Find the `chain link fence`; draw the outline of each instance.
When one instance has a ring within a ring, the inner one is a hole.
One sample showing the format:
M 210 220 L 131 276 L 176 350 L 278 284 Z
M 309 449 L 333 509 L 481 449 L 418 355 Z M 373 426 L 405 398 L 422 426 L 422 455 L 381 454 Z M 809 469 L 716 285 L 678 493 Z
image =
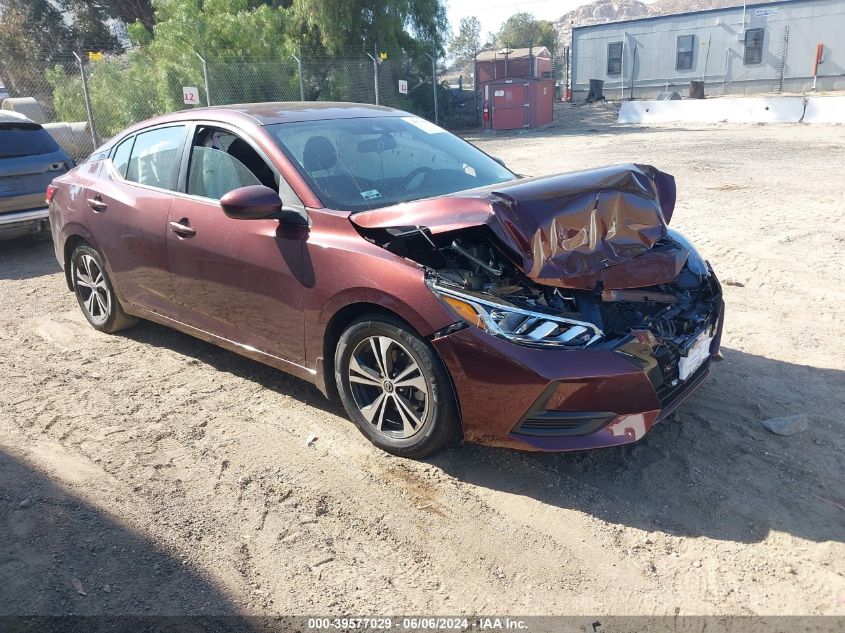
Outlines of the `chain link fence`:
M 93 148 L 135 122 L 163 113 L 208 105 L 280 101 L 341 101 L 372 103 L 403 109 L 449 128 L 471 128 L 477 124 L 476 102 L 470 91 L 451 89 L 440 81 L 432 55 L 426 51 L 379 51 L 369 54 L 361 52 L 333 55 L 303 51 L 273 59 L 252 59 L 237 57 L 206 59 L 192 50 L 177 51 L 163 60 L 141 46 L 116 53 L 100 53 L 83 50 L 68 56 L 53 56 L 50 60 L 26 59 L 0 59 L 0 79 L 6 94 L 2 105 L 45 125 L 58 142 L 77 160 L 85 157 Z

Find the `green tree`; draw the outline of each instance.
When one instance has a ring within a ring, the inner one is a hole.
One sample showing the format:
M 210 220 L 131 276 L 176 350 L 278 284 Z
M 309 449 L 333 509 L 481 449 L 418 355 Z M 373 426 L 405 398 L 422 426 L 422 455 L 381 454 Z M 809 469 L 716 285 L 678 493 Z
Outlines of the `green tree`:
M 517 12 L 506 20 L 496 35 L 496 42 L 498 46 L 515 48 L 528 47 L 533 44 L 534 47 L 545 46 L 551 49 L 555 46 L 557 34 L 553 24 L 549 21 L 536 19 L 533 14 L 525 12 Z
M 154 23 L 152 30 L 138 19 L 127 27 L 133 48 L 107 53 L 104 60 L 87 63 L 86 69 L 97 134 L 106 138 L 132 123 L 156 114 L 182 108 L 182 86 L 200 86 L 201 102 L 206 102 L 202 58 L 207 64 L 210 99 L 213 104 L 300 99 L 299 77 L 293 54 L 302 58 L 305 99 L 368 100 L 372 98 L 372 65 L 365 55 L 377 40 L 379 49 L 389 51 L 389 61 L 380 67 L 382 103 L 395 99 L 397 77 L 408 79 L 413 87 L 431 79 L 431 64 L 425 52 L 439 51 L 446 23 L 442 0 L 269 0 L 152 0 Z M 84 116 L 81 80 L 71 65 L 56 65 L 47 74 L 52 90 L 52 99 L 61 120 L 83 120 Z M 86 4 L 105 0 L 61 0 Z M 48 4 L 56 0 L 34 0 Z
M 130 25 L 136 22 L 140 23 L 147 31 L 152 32 L 155 22 L 155 17 L 152 0 L 76 0 L 86 2 L 97 6 L 110 17 L 123 21 L 126 25 Z
M 391 50 L 424 47 L 441 53 L 447 26 L 445 6 L 441 0 L 292 0 L 291 12 L 295 21 L 298 38 L 304 46 L 321 45 L 328 53 L 372 51 L 375 44 L 382 50 Z
M 461 19 L 457 35 L 452 38 L 449 44 L 449 54 L 457 63 L 462 65 L 472 60 L 481 48 L 481 23 L 478 17 L 465 17 Z
M 118 49 L 119 45 L 106 22 L 112 15 L 101 3 L 88 0 L 55 0 L 64 15 L 70 17 L 70 46 L 76 51 L 99 50 L 109 51 Z
M 102 136 L 110 136 L 132 123 L 156 114 L 182 108 L 182 87 L 187 85 L 204 86 L 201 57 L 207 61 L 212 103 L 276 100 L 298 98 L 298 81 L 291 64 L 292 42 L 287 34 L 290 17 L 285 7 L 274 7 L 267 3 L 251 6 L 249 0 L 154 0 L 156 22 L 151 35 L 139 21 L 129 28 L 130 36 L 136 45 L 130 50 L 87 65 L 89 89 L 97 131 Z M 47 75 L 54 89 L 53 99 L 58 115 L 65 120 L 80 120 L 81 82 L 78 77 L 59 66 Z
M 46 69 L 58 64 L 70 67 L 74 62 L 73 51 L 83 53 L 89 50 L 116 50 L 118 44 L 105 24 L 106 16 L 99 9 L 79 0 L 0 0 L 0 77 L 12 96 L 31 96 L 48 105 L 50 89 L 45 77 Z

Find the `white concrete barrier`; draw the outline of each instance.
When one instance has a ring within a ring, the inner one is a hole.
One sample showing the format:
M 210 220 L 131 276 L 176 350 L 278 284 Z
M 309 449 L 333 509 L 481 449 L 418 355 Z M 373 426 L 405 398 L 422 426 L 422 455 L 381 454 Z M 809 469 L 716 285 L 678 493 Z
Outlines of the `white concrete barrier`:
M 808 97 L 803 122 L 808 123 L 834 123 L 845 124 L 845 97 L 829 96 L 831 97 Z
M 41 105 L 33 97 L 22 97 L 18 98 L 7 98 L 3 100 L 1 108 L 4 110 L 10 110 L 22 114 L 27 117 L 32 121 L 36 123 L 42 124 L 46 122 L 46 118 L 45 113 Z
M 93 141 L 89 130 L 88 122 L 69 122 L 47 123 L 42 126 L 54 139 L 64 151 L 76 161 L 80 161 L 92 153 L 94 149 Z
M 719 98 L 695 100 L 667 101 L 628 101 L 623 103 L 618 118 L 618 123 L 715 123 L 722 122 L 739 123 L 800 122 L 804 114 L 804 97 L 749 97 L 747 98 Z

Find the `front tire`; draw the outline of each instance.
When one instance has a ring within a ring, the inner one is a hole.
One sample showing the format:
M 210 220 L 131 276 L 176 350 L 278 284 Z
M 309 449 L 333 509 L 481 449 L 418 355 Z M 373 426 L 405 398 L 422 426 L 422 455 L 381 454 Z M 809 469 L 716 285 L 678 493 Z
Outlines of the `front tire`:
M 335 379 L 342 402 L 349 416 L 373 444 L 394 455 L 412 458 L 421 458 L 436 452 L 458 435 L 458 410 L 448 375 L 439 358 L 429 344 L 414 333 L 405 324 L 386 316 L 379 315 L 360 319 L 352 323 L 341 336 L 335 354 Z
M 87 244 L 81 244 L 74 249 L 70 259 L 73 288 L 82 311 L 89 323 L 97 330 L 108 333 L 113 333 L 137 324 L 137 319 L 129 316 L 124 312 L 115 293 L 99 253 Z

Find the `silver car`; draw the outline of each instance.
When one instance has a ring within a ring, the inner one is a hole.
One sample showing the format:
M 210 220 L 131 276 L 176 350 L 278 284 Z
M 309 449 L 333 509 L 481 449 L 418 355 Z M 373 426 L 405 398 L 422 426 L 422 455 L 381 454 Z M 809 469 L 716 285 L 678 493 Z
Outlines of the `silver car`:
M 18 113 L 0 110 L 0 240 L 38 232 L 49 229 L 48 208 L 45 199 L 49 183 L 57 176 L 66 172 L 75 164 L 43 127 Z

